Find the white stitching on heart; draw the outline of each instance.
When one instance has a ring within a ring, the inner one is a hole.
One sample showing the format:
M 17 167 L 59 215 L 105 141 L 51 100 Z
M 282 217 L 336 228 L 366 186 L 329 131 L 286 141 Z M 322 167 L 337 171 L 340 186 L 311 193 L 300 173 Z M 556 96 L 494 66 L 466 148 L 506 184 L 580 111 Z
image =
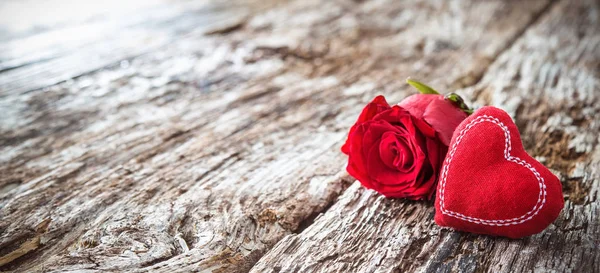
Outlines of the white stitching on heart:
M 542 177 L 530 164 L 519 158 L 510 155 L 511 148 L 510 135 L 508 129 L 501 121 L 494 117 L 486 115 L 482 115 L 469 123 L 459 134 L 446 160 L 446 163 L 442 172 L 442 184 L 440 188 L 440 209 L 442 213 L 459 219 L 479 224 L 495 226 L 504 226 L 520 224 L 531 219 L 538 214 L 541 209 L 544 205 L 546 200 L 546 186 Z M 496 124 L 504 131 L 505 139 L 505 143 L 504 156 L 506 160 L 522 165 L 531 171 L 538 180 L 540 191 L 536 205 L 532 209 L 522 216 L 510 219 L 502 220 L 487 220 L 468 216 L 455 212 L 444 209 L 444 194 L 446 183 L 448 169 L 459 144 L 467 132 L 476 125 L 484 122 L 490 122 Z

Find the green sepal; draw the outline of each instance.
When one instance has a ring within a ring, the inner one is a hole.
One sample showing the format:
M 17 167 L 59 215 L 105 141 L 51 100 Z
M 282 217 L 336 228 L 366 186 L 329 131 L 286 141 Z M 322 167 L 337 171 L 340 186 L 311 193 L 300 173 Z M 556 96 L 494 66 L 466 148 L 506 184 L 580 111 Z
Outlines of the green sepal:
M 456 106 L 469 115 L 473 113 L 475 111 L 474 110 L 470 108 L 465 104 L 463 99 L 458 94 L 454 93 L 450 93 L 444 96 L 445 99 L 451 102 Z

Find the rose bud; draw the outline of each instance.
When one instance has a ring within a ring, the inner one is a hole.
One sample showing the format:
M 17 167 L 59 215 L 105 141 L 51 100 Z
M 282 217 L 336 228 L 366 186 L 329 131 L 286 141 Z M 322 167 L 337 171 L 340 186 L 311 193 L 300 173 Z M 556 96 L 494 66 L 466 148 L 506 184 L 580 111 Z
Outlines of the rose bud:
M 407 110 L 415 117 L 423 120 L 433 127 L 444 145 L 448 146 L 452 137 L 454 131 L 457 127 L 468 115 L 451 101 L 446 99 L 443 95 L 433 94 L 414 94 L 401 101 L 398 105 Z
M 378 96 L 364 108 L 356 123 L 351 129 L 347 140 L 341 150 L 349 156 L 347 171 L 365 187 L 376 191 L 389 198 L 430 199 L 435 191 L 438 173 L 447 150 L 447 146 L 442 143 L 431 126 L 421 119 L 411 115 L 409 111 L 399 106 L 390 107 L 382 96 Z
M 342 151 L 349 156 L 347 171 L 365 187 L 376 191 L 389 198 L 431 199 L 436 187 L 438 174 L 447 151 L 449 142 L 456 127 L 472 112 L 457 94 L 450 94 L 444 97 L 428 86 L 410 79 L 406 81 L 418 89 L 422 94 L 412 95 L 393 107 L 389 105 L 383 96 L 378 96 L 364 108 L 355 124 L 351 127 L 348 138 L 342 147 Z

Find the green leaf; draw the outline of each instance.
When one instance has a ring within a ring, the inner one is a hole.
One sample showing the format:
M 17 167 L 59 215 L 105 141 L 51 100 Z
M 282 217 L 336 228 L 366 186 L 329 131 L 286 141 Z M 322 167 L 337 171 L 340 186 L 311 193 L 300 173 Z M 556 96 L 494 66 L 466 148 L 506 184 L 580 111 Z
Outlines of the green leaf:
M 439 95 L 440 93 L 425 84 L 421 83 L 421 82 L 413 80 L 409 78 L 406 81 L 408 84 L 414 87 L 422 94 L 435 94 Z

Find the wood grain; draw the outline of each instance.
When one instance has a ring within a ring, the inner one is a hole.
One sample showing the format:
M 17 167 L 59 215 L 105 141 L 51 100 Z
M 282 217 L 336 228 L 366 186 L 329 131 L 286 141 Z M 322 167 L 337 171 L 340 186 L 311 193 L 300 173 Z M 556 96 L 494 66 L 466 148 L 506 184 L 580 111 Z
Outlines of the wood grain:
M 185 4 L 152 6 L 141 10 L 134 10 L 115 18 L 108 16 L 88 20 L 80 24 L 71 24 L 61 27 L 50 25 L 49 30 L 20 38 L 10 39 L 0 45 L 0 72 L 5 72 L 0 75 L 0 97 L 12 93 L 22 93 L 37 90 L 118 63 L 153 51 L 175 41 L 194 35 L 201 35 L 212 30 L 238 24 L 254 9 L 264 9 L 270 2 L 251 5 L 240 1 L 239 5 L 226 8 L 222 5 L 210 2 L 185 2 Z
M 111 52 L 127 39 L 127 29 L 99 47 L 85 47 L 63 52 L 48 61 L 59 65 L 26 61 L 0 75 L 0 270 L 23 272 L 108 271 L 161 272 L 392 271 L 437 270 L 526 271 L 545 268 L 598 270 L 598 251 L 592 251 L 598 242 L 597 168 L 597 113 L 598 67 L 597 5 L 583 2 L 515 1 L 311 1 L 249 3 L 244 11 L 226 8 L 210 15 L 211 28 L 203 26 L 203 15 L 185 14 L 157 27 L 158 37 L 167 37 L 157 46 L 134 37 L 134 46 L 122 51 Z M 528 150 L 543 159 L 566 182 L 569 214 L 542 235 L 519 242 L 440 230 L 432 222 L 432 204 L 387 200 L 360 188 L 344 171 L 346 158 L 338 151 L 348 129 L 365 103 L 378 93 L 395 102 L 413 92 L 402 82 L 409 76 L 425 80 L 440 89 L 459 90 L 476 103 L 503 106 L 516 116 Z M 570 262 L 558 263 L 550 258 L 574 252 Z M 144 35 L 153 35 L 152 27 L 142 26 Z M 86 61 L 92 55 L 109 57 L 95 61 Z
M 463 233 L 437 227 L 433 221 L 434 209 L 432 203 L 389 200 L 354 183 L 327 212 L 319 216 L 315 223 L 299 234 L 289 235 L 283 239 L 257 263 L 251 272 L 549 272 L 600 272 L 600 220 L 599 175 L 600 154 L 597 148 L 600 123 L 596 115 L 599 111 L 600 83 L 598 68 L 600 61 L 600 27 L 598 14 L 600 7 L 597 1 L 563 1 L 556 4 L 534 24 L 507 50 L 492 63 L 480 82 L 458 91 L 479 105 L 494 105 L 504 108 L 514 116 L 521 132 L 526 149 L 544 163 L 562 179 L 565 195 L 566 205 L 558 220 L 541 234 L 518 240 L 513 240 Z

